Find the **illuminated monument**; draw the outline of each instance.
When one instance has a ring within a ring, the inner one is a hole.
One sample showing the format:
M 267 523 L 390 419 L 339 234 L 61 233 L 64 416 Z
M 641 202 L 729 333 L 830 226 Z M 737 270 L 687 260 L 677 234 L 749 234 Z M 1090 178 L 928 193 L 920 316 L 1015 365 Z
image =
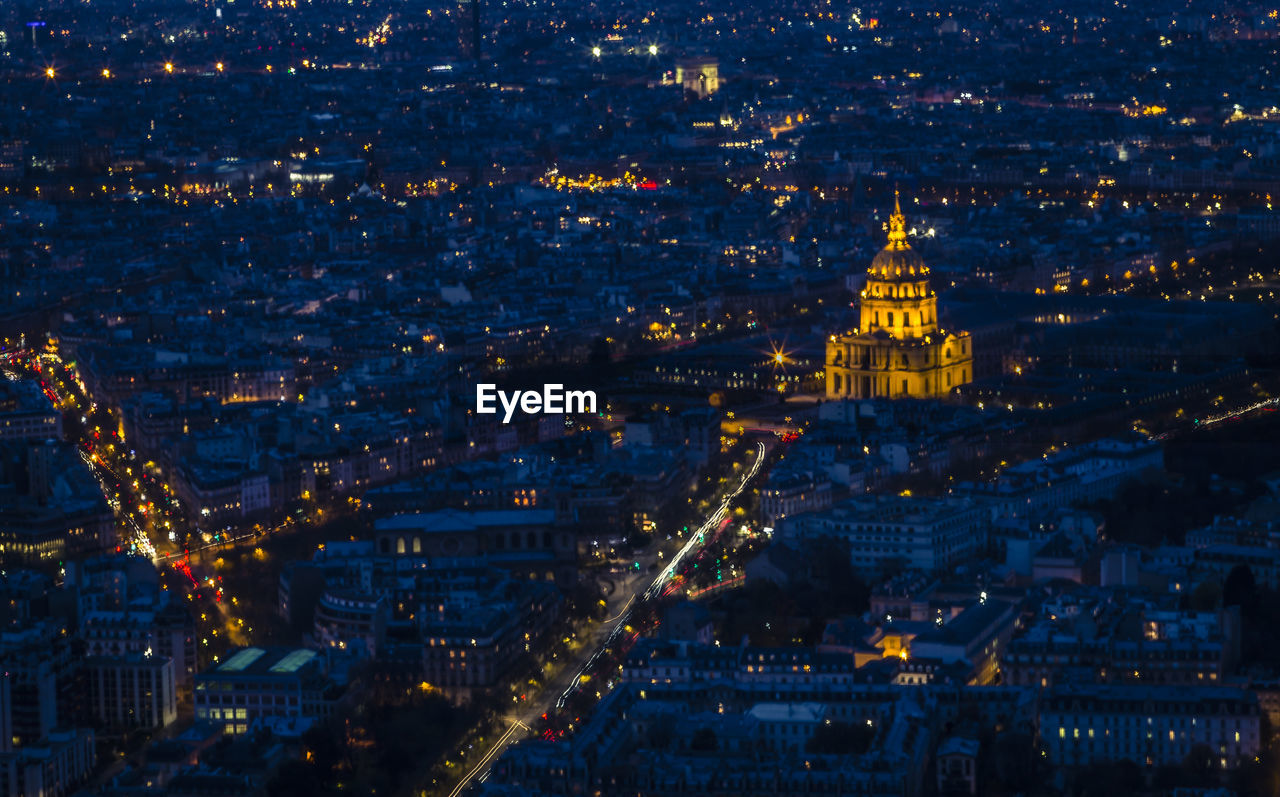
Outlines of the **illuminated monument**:
M 708 57 L 694 57 L 677 60 L 676 68 L 675 81 L 683 86 L 684 92 L 696 96 L 699 100 L 704 99 L 718 91 L 720 84 L 718 72 L 718 60 Z
M 887 245 L 873 258 L 861 296 L 860 326 L 850 334 L 832 335 L 826 346 L 826 394 L 828 398 L 932 398 L 948 396 L 952 388 L 972 379 L 973 355 L 969 333 L 940 331 L 937 325 L 937 298 L 930 286 L 928 267 L 907 241 L 904 219 L 895 193 L 895 210 L 891 218 Z

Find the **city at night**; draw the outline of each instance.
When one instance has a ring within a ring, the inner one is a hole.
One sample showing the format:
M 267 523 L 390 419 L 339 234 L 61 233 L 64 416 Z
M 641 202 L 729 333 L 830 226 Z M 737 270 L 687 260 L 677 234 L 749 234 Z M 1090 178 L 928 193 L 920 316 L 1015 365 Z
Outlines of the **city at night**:
M 1189 0 L 720 0 L 0 0 L 0 797 L 1123 797 L 1280 797 L 1280 206 L 1280 6 Z

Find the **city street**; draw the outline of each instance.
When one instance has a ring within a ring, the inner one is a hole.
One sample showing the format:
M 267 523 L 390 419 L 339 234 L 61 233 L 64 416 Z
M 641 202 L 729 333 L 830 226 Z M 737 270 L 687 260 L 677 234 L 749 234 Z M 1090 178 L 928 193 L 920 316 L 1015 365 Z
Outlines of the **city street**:
M 5 362 L 36 377 L 52 406 L 70 417 L 80 412 L 80 424 L 69 424 L 63 435 L 75 445 L 117 518 L 120 551 L 149 557 L 160 570 L 162 583 L 172 594 L 184 597 L 197 620 L 199 661 L 216 660 L 225 646 L 250 644 L 252 631 L 235 612 L 236 598 L 224 592 L 220 579 L 196 556 L 197 552 L 259 538 L 263 532 L 243 532 L 215 543 L 198 542 L 193 548 L 179 544 L 178 539 L 201 540 L 195 533 L 187 534 L 189 523 L 172 489 L 128 447 L 116 417 L 90 397 L 71 365 L 64 362 L 55 350 L 40 354 L 17 352 L 6 355 Z M 294 524 L 280 524 L 280 530 Z
M 728 493 L 698 529 L 690 532 L 684 543 L 655 577 L 649 579 L 648 566 L 659 559 L 659 554 L 651 553 L 641 560 L 641 569 L 624 581 L 608 601 L 609 616 L 592 630 L 590 638 L 574 658 L 523 710 L 503 717 L 503 733 L 489 745 L 448 793 L 449 797 L 460 795 L 475 781 L 484 779 L 492 765 L 511 744 L 527 737 L 543 715 L 563 707 L 570 696 L 584 685 L 584 675 L 589 683 L 597 683 L 590 675 L 593 668 L 606 653 L 620 643 L 625 644 L 626 635 L 639 635 L 629 624 L 639 602 L 655 600 L 663 595 L 663 589 L 689 557 L 696 554 L 707 542 L 709 533 L 723 522 L 730 512 L 732 503 L 759 473 L 768 451 L 766 443 L 760 442 L 752 463 L 735 488 Z

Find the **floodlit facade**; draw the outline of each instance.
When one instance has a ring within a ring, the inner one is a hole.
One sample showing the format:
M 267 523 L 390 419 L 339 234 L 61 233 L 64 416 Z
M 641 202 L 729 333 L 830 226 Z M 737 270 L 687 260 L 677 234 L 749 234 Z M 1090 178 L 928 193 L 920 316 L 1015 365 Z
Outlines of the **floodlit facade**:
M 683 59 L 677 63 L 675 81 L 681 85 L 686 93 L 694 95 L 699 99 L 704 99 L 719 90 L 718 60 L 711 58 L 690 58 Z
M 971 381 L 973 373 L 973 351 L 969 333 L 944 331 L 938 328 L 937 296 L 931 288 L 929 268 L 908 243 L 904 217 L 895 196 L 895 210 L 890 219 L 889 243 L 873 258 L 861 296 L 859 327 L 850 334 L 831 335 L 826 348 L 826 397 L 831 398 L 934 398 L 947 396 L 954 387 Z

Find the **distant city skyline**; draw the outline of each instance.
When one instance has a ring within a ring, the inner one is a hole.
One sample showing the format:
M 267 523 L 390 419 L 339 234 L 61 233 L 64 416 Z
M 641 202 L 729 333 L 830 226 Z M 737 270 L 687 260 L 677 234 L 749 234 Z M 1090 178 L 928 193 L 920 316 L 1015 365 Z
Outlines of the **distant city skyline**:
M 0 778 L 12 794 L 475 797 L 856 794 L 874 797 L 1280 794 L 1280 429 L 1280 148 L 1275 137 L 1278 10 L 1252 1 L 1217 9 L 1183 1 L 972 4 L 828 3 L 311 0 L 0 3 Z

